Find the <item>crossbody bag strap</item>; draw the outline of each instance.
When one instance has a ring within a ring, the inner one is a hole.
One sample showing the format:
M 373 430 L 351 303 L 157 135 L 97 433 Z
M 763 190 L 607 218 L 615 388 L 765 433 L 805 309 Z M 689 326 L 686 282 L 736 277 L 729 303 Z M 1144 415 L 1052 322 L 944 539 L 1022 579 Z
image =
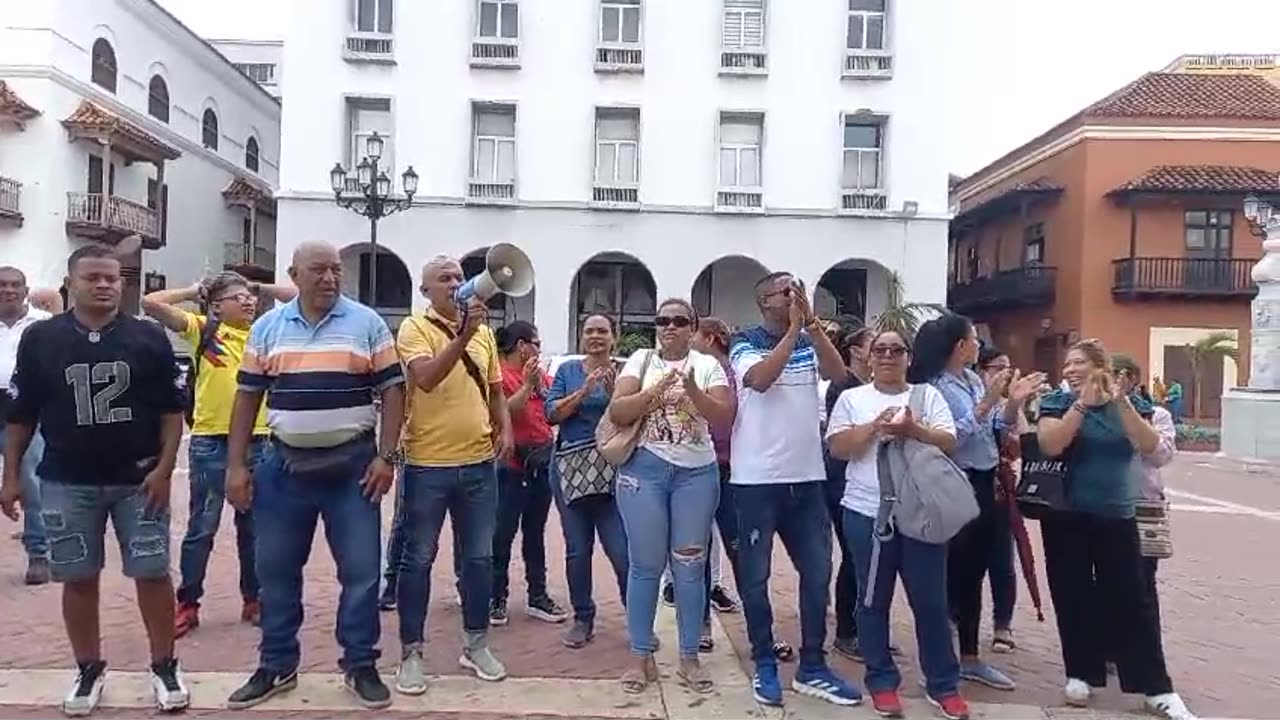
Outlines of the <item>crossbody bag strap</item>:
M 464 347 L 460 358 L 467 372 L 477 385 L 482 398 L 487 402 L 489 393 L 488 384 L 480 370 L 471 357 L 468 349 Z M 458 336 L 443 322 L 435 318 L 427 317 L 426 319 L 445 334 L 451 342 Z
M 212 344 L 215 338 L 220 324 L 220 319 L 213 317 L 207 317 L 195 350 L 192 367 L 192 381 L 193 383 L 199 372 L 200 361 L 203 355 Z

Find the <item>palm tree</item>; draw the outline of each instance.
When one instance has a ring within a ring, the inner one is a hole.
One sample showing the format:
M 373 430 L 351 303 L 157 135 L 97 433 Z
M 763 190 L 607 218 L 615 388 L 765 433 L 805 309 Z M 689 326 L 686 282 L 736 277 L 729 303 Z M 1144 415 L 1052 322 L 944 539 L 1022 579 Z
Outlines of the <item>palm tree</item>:
M 1215 331 L 1186 346 L 1188 353 L 1194 391 L 1194 399 L 1193 416 L 1197 419 L 1201 418 L 1202 403 L 1201 380 L 1202 370 L 1208 368 L 1212 362 L 1222 363 L 1223 357 L 1238 361 L 1238 348 L 1234 334 L 1226 331 Z
M 945 308 L 939 304 L 931 303 L 905 302 L 904 282 L 899 272 L 889 270 L 887 282 L 887 307 L 874 320 L 874 326 L 877 331 L 895 331 L 905 339 L 913 339 L 923 321 L 934 315 L 946 312 Z

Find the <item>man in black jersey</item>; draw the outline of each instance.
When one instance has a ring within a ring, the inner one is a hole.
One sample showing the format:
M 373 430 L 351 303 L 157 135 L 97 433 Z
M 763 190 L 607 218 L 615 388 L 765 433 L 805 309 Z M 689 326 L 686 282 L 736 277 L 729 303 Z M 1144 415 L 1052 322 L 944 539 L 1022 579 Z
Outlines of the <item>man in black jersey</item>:
M 68 260 L 68 286 L 74 309 L 29 327 L 19 344 L 16 371 L 10 385 L 11 405 L 8 420 L 0 509 L 15 520 L 22 489 L 16 469 L 39 423 L 47 448 L 38 471 L 44 482 L 42 515 L 48 532 L 51 578 L 63 584 L 63 617 L 78 667 L 78 675 L 61 708 L 69 716 L 91 714 L 101 696 L 106 666 L 101 654 L 99 626 L 99 575 L 104 565 L 104 541 L 108 517 L 119 543 L 124 573 L 136 581 L 138 602 L 149 639 L 152 660 L 150 678 L 157 705 L 163 711 L 182 710 L 189 702 L 189 692 L 174 656 L 174 594 L 169 575 L 169 528 L 170 482 L 183 429 L 183 406 L 171 344 L 160 326 L 120 314 L 121 265 L 111 251 L 98 245 L 78 248 Z

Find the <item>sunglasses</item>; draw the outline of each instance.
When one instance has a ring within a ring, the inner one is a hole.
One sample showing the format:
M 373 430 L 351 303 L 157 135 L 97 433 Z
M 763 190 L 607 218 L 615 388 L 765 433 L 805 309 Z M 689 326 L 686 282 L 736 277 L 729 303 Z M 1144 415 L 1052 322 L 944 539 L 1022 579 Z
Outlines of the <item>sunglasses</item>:
M 680 329 L 689 328 L 692 324 L 692 320 L 685 316 L 657 316 L 654 320 L 654 325 L 659 328 L 664 328 L 671 326 Z
M 241 292 L 235 294 L 227 295 L 214 299 L 213 302 L 218 303 L 230 300 L 240 303 L 248 302 L 256 297 L 250 293 Z
M 877 357 L 883 357 L 896 358 L 904 356 L 908 349 L 903 345 L 890 345 L 888 346 L 875 346 L 870 349 L 871 354 Z

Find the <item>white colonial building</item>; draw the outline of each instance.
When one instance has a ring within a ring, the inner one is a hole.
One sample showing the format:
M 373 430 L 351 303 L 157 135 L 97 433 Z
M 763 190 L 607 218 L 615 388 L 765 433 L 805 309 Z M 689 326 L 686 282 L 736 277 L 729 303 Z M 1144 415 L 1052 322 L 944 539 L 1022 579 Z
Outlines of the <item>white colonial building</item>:
M 126 262 L 125 308 L 136 313 L 139 295 L 146 290 L 186 285 L 230 265 L 269 278 L 274 272 L 275 216 L 273 189 L 278 182 L 280 104 L 153 0 L 42 0 L 38 2 L 5 2 L 0 17 L 0 263 L 20 267 L 34 286 L 60 287 L 69 253 L 86 240 L 114 244 L 135 233 L 142 238 L 143 249 Z
M 475 272 L 485 249 L 498 242 L 513 243 L 530 255 L 538 280 L 531 296 L 494 304 L 495 322 L 519 318 L 535 321 L 550 353 L 573 348 L 580 319 L 599 311 L 617 318 L 625 332 L 649 332 L 657 301 L 680 296 L 736 325 L 756 320 L 751 285 L 768 270 L 790 270 L 815 289 L 819 311 L 872 318 L 886 305 L 889 271 L 900 273 L 910 301 L 943 302 L 946 288 L 947 169 L 934 132 L 944 93 L 936 59 L 948 35 L 945 19 L 920 0 L 367 0 L 291 0 L 284 60 L 291 70 L 284 116 L 280 209 L 280 258 L 305 239 L 326 240 L 343 246 L 348 291 L 368 301 L 369 221 L 337 206 L 328 180 L 335 161 L 354 169 L 374 131 L 388 138 L 381 163 L 396 183 L 409 165 L 421 176 L 413 207 L 378 224 L 377 308 L 393 320 L 425 305 L 418 291 L 420 266 L 439 252 L 464 258 L 464 270 Z
M 235 67 L 273 96 L 279 99 L 282 95 L 283 73 L 282 61 L 283 57 L 283 42 L 278 40 L 238 39 L 208 39 L 209 44 L 230 60 Z

